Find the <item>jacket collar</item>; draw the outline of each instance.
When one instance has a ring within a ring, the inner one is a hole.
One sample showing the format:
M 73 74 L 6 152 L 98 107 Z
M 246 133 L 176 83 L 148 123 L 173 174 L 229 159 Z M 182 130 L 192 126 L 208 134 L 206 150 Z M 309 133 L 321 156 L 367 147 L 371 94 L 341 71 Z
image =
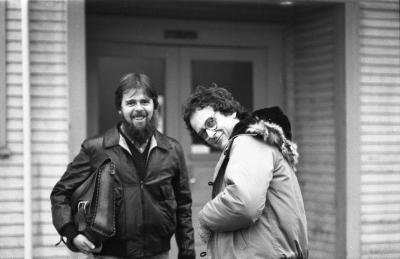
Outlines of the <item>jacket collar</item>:
M 153 136 L 154 139 L 155 137 L 156 145 L 156 146 L 165 150 L 172 149 L 172 147 L 169 141 L 167 136 L 161 133 L 157 130 L 156 130 Z M 150 147 L 151 149 L 151 146 Z
M 120 142 L 122 145 L 120 146 L 124 147 L 123 142 L 125 142 L 123 138 L 120 134 L 118 128 L 119 125 L 117 125 L 110 129 L 104 134 L 103 145 L 104 148 L 109 148 L 120 145 Z M 151 149 L 155 147 L 158 147 L 165 150 L 172 148 L 171 144 L 169 142 L 167 137 L 163 134 L 156 130 L 152 137 L 151 141 L 150 148 Z M 125 145 L 126 146 L 127 146 L 126 142 Z
M 120 133 L 119 135 L 118 126 L 120 125 L 115 125 L 114 127 L 106 131 L 105 135 L 104 133 L 103 143 L 103 147 L 106 148 L 111 148 L 111 147 L 119 145 Z

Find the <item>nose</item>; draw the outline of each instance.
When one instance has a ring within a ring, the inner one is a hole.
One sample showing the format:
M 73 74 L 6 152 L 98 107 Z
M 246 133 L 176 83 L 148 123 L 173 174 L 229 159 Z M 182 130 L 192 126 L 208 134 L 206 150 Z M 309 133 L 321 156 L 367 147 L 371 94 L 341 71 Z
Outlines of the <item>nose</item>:
M 138 104 L 134 106 L 131 112 L 131 115 L 135 117 L 138 116 L 146 116 L 147 114 L 147 113 L 143 105 Z
M 137 104 L 133 106 L 133 110 L 134 112 L 139 111 L 144 111 L 145 109 L 143 105 L 139 103 L 137 103 Z
M 143 108 L 142 103 L 141 105 L 139 102 L 137 103 L 133 106 L 135 109 L 142 109 Z

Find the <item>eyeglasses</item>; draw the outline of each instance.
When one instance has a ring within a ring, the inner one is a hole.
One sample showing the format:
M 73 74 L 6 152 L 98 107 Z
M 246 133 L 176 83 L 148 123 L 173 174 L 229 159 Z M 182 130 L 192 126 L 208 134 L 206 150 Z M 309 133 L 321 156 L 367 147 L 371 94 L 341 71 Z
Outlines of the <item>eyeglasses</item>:
M 207 119 L 204 124 L 204 128 L 199 131 L 198 134 L 199 136 L 205 140 L 208 138 L 208 134 L 207 134 L 206 130 L 210 130 L 215 131 L 217 127 L 217 121 L 214 113 L 214 115 L 208 118 Z

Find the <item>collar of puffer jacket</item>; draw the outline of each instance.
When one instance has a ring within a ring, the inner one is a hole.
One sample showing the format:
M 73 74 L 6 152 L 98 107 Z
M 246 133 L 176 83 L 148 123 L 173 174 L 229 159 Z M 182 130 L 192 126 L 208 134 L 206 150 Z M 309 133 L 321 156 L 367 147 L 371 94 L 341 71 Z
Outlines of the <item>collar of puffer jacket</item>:
M 246 128 L 246 133 L 250 133 L 255 134 L 261 136 L 264 142 L 270 145 L 276 146 L 280 151 L 291 167 L 296 171 L 296 166 L 298 162 L 299 155 L 297 149 L 297 145 L 293 142 L 285 138 L 282 128 L 276 124 L 271 122 L 266 122 L 261 120 L 255 123 L 249 125 L 247 129 Z
M 299 156 L 297 149 L 297 145 L 293 142 L 287 139 L 286 138 L 281 127 L 274 123 L 261 120 L 257 120 L 250 116 L 243 119 L 234 127 L 233 132 L 230 138 L 233 138 L 238 135 L 243 133 L 254 134 L 261 137 L 265 143 L 277 147 L 282 154 L 285 159 L 293 169 L 296 172 L 296 166 L 298 162 Z

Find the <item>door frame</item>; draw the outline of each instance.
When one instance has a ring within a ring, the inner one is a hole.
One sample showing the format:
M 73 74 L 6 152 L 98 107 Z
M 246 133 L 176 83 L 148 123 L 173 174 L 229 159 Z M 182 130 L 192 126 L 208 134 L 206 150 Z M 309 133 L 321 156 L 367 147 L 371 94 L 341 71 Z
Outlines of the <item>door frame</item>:
M 68 66 L 69 100 L 69 156 L 71 160 L 79 151 L 81 143 L 87 137 L 87 115 L 86 92 L 86 49 L 85 10 L 85 1 L 67 1 L 67 44 L 68 58 L 67 62 Z

